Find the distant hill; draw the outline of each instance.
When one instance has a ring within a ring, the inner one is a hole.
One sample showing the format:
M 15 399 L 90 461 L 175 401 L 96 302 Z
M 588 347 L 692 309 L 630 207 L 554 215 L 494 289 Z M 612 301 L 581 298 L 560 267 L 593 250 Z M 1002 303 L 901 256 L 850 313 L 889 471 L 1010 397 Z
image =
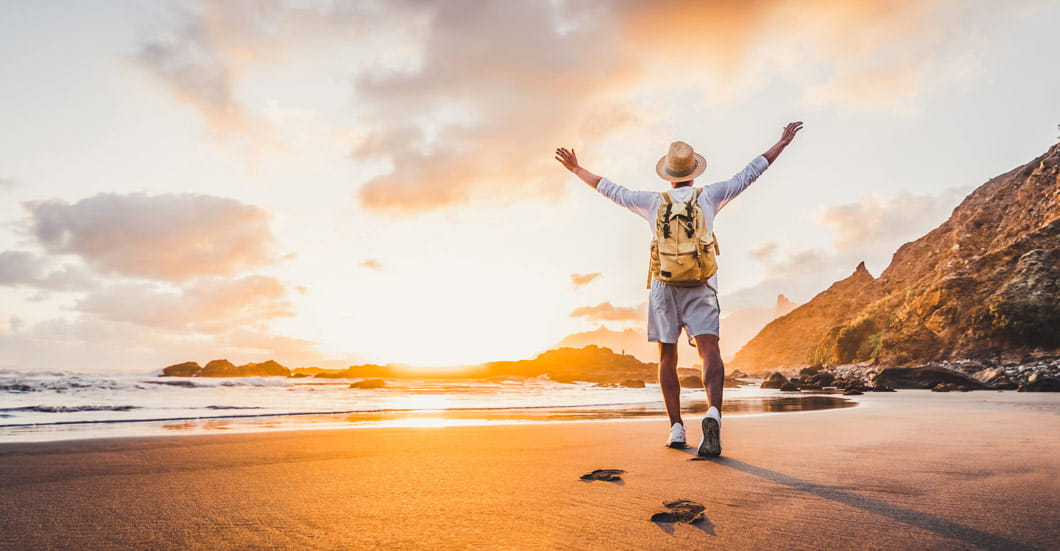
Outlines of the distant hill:
M 874 361 L 884 365 L 909 365 L 935 360 L 978 358 L 1000 354 L 1056 354 L 1060 346 L 1060 143 L 1029 163 L 989 180 L 966 197 L 947 221 L 924 236 L 899 248 L 887 269 L 876 279 L 860 263 L 851 275 L 765 327 L 738 352 L 730 366 L 747 371 L 764 371 L 782 367 Z
M 635 379 L 650 382 L 657 380 L 657 364 L 642 362 L 632 355 L 618 354 L 608 348 L 592 345 L 579 348 L 563 347 L 549 350 L 532 359 L 526 360 L 491 362 L 483 365 L 425 371 L 408 366 L 371 364 L 352 366 L 344 370 L 331 370 L 314 367 L 292 369 L 292 377 L 347 378 L 457 377 L 478 378 L 507 376 L 524 377 L 535 377 L 543 375 L 560 382 L 582 381 L 604 383 L 618 383 L 630 379 Z
M 728 361 L 735 353 L 767 324 L 775 318 L 786 314 L 798 305 L 779 294 L 774 308 L 746 308 L 722 313 L 720 349 L 723 357 Z M 556 346 L 578 348 L 592 345 L 596 345 L 627 352 L 642 360 L 657 359 L 659 354 L 657 343 L 647 341 L 644 319 L 643 325 L 635 329 L 629 328 L 619 331 L 600 326 L 593 330 L 571 334 L 563 338 Z M 678 343 L 679 366 L 694 366 L 700 363 L 697 350 L 689 345 L 683 336 Z

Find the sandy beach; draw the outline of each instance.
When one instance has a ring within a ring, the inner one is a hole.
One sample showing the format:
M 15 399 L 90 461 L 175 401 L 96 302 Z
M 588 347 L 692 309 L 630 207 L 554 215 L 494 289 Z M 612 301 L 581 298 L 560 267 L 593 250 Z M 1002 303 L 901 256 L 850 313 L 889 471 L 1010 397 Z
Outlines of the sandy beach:
M 887 395 L 866 395 L 858 408 L 726 418 L 722 459 L 695 461 L 693 451 L 664 448 L 665 420 L 574 422 L 430 428 L 378 428 L 87 440 L 0 445 L 0 544 L 5 549 L 352 549 L 357 548 L 600 549 L 1055 549 L 1060 538 L 1060 421 L 1054 396 L 991 392 L 944 395 L 908 391 Z M 656 523 L 648 519 L 668 502 L 681 499 L 702 503 L 705 519 L 696 525 Z M 582 481 L 579 476 L 600 467 L 626 470 L 620 482 Z

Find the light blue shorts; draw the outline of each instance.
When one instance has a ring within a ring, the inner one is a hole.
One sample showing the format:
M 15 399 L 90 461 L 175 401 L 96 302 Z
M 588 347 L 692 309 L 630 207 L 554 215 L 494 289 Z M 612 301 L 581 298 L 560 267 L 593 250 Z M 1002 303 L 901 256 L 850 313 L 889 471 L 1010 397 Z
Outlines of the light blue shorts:
M 708 284 L 692 287 L 683 287 L 673 286 L 653 280 L 649 299 L 647 336 L 649 342 L 677 343 L 682 329 L 692 337 L 707 334 L 719 336 L 719 323 L 720 309 L 715 291 Z

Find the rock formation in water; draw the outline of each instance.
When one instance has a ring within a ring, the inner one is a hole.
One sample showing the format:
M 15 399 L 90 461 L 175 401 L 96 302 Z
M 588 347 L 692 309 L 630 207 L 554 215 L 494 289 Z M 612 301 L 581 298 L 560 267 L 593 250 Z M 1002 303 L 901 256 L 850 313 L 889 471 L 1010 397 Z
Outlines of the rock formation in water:
M 171 365 L 164 368 L 161 376 L 190 377 L 238 377 L 261 376 L 288 376 L 292 373 L 288 368 L 272 360 L 259 363 L 249 363 L 237 366 L 226 359 L 217 359 L 209 362 L 204 366 L 192 361 Z

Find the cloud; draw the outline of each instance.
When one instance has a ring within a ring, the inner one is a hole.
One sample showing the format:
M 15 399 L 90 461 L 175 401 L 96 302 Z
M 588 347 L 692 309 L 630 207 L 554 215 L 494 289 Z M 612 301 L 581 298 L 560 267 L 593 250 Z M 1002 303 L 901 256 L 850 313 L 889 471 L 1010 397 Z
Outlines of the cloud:
M 813 248 L 801 248 L 779 240 L 771 242 L 773 250 L 785 250 L 787 254 L 761 258 L 764 272 L 762 278 L 755 284 L 725 293 L 721 298 L 722 312 L 743 309 L 773 307 L 778 295 L 783 294 L 801 303 L 806 301 L 827 288 L 830 284 L 851 274 L 858 263 L 864 259 L 857 251 L 837 252 Z
M 126 194 L 103 193 L 71 204 L 59 199 L 24 203 L 31 215 L 32 232 L 49 254 L 75 254 L 98 271 L 145 278 L 174 281 L 186 280 L 195 276 L 232 274 L 279 260 L 274 237 L 269 228 L 269 216 L 263 209 L 226 198 L 202 195 L 182 194 L 147 195 L 142 193 Z
M 252 123 L 243 108 L 234 97 L 235 76 L 233 67 L 227 62 L 213 29 L 203 18 L 187 13 L 183 13 L 178 16 L 180 23 L 171 31 L 151 37 L 143 42 L 134 57 L 138 65 L 170 88 L 179 100 L 198 109 L 208 122 L 220 129 L 232 132 L 246 131 Z
M 76 309 L 104 320 L 209 333 L 225 331 L 244 326 L 262 327 L 277 318 L 293 316 L 285 285 L 277 279 L 262 275 L 252 275 L 234 279 L 223 277 L 208 277 L 200 278 L 175 291 L 165 289 L 156 284 L 146 283 L 117 284 L 89 293 L 75 304 Z
M 837 251 L 874 251 L 882 246 L 891 251 L 898 245 L 922 235 L 942 222 L 973 188 L 958 187 L 945 190 L 936 195 L 902 192 L 892 197 L 886 197 L 876 194 L 870 195 L 857 202 L 821 208 L 817 216 L 821 222 L 836 231 L 836 238 L 833 243 Z
M 64 291 L 81 291 L 95 288 L 97 284 L 94 279 L 77 266 L 67 264 L 57 268 L 53 268 L 54 263 L 51 259 L 26 251 L 2 251 L 0 255 L 0 285 L 11 286 L 25 286 L 43 290 Z
M 659 75 L 671 74 L 688 59 L 704 60 L 702 70 L 688 73 L 684 81 L 698 84 L 711 102 L 739 98 L 738 87 L 762 86 L 778 77 L 788 77 L 803 87 L 803 104 L 819 108 L 836 106 L 858 110 L 895 110 L 921 93 L 927 83 L 966 78 L 976 63 L 966 52 L 968 42 L 976 39 L 968 31 L 996 22 L 999 10 L 1012 10 L 985 3 L 972 5 L 956 0 L 921 2 L 914 0 L 851 2 L 847 0 L 769 0 L 757 2 L 730 0 L 703 2 L 692 0 L 663 0 L 649 3 L 630 3 L 622 16 L 625 44 L 635 44 L 642 57 L 654 61 L 651 71 Z
M 379 5 L 369 2 L 322 2 L 314 3 L 243 0 L 206 0 L 195 5 L 173 3 L 170 24 L 145 31 L 134 52 L 128 58 L 132 65 L 150 77 L 180 102 L 195 109 L 212 130 L 222 137 L 227 134 L 250 139 L 248 145 L 268 148 L 274 152 L 289 149 L 291 136 L 281 136 L 275 120 L 240 95 L 241 85 L 255 69 L 274 68 L 293 59 L 310 60 L 297 64 L 300 71 L 316 71 L 327 79 L 344 78 L 370 68 L 383 71 L 395 70 L 415 62 L 418 56 L 413 45 L 422 40 L 430 7 L 395 2 Z M 267 109 L 287 113 L 288 107 L 271 98 Z
M 337 369 L 358 362 L 356 357 L 341 355 L 332 356 L 321 351 L 312 341 L 274 334 L 248 327 L 241 327 L 214 335 L 174 330 L 168 327 L 161 327 L 87 317 L 73 319 L 57 318 L 45 320 L 31 325 L 12 319 L 12 327 L 18 324 L 18 330 L 7 333 L 0 331 L 0 350 L 4 350 L 3 367 L 19 369 L 32 369 L 47 365 L 48 369 L 79 371 L 92 370 L 133 372 L 145 374 L 177 362 L 191 360 L 202 363 L 217 358 L 227 358 L 237 364 L 274 359 L 285 365 L 293 367 L 312 365 Z
M 366 259 L 357 264 L 359 266 L 373 270 L 380 271 L 384 269 L 382 264 L 378 260 L 374 259 Z
M 372 168 L 355 195 L 363 208 L 400 217 L 466 203 L 505 205 L 528 199 L 555 200 L 563 194 L 565 178 L 550 157 L 555 145 L 577 139 L 593 144 L 631 129 L 670 124 L 679 113 L 652 108 L 690 90 L 710 103 L 779 81 L 801 90 L 804 106 L 893 110 L 931 85 L 963 78 L 975 65 L 964 52 L 976 29 L 996 19 L 1001 8 L 985 2 L 969 6 L 960 0 L 873 2 L 838 0 L 695 1 L 685 0 L 586 2 L 485 2 L 468 0 L 317 3 L 214 1 L 180 13 L 170 28 L 145 38 L 134 57 L 136 64 L 221 131 L 258 133 L 260 121 L 269 117 L 239 94 L 244 75 L 254 69 L 273 79 L 281 68 L 295 66 L 316 80 L 343 78 L 352 84 L 350 108 L 331 119 L 354 130 L 308 129 L 330 141 L 349 140 L 350 160 Z M 278 105 L 276 112 L 298 111 L 298 106 Z
M 471 202 L 506 203 L 525 198 L 555 198 L 563 192 L 563 179 L 551 157 L 557 137 L 574 133 L 586 112 L 608 108 L 601 95 L 610 86 L 621 63 L 612 54 L 618 43 L 588 19 L 574 30 L 561 24 L 606 10 L 580 5 L 525 2 L 492 3 L 455 1 L 435 3 L 422 62 L 414 71 L 365 74 L 354 80 L 356 101 L 364 105 L 370 137 L 353 149 L 354 158 L 387 158 L 394 170 L 367 180 L 358 191 L 358 199 L 367 208 L 397 215 Z M 622 125 L 622 118 L 607 123 L 614 128 Z
M 576 308 L 570 313 L 570 317 L 583 317 L 589 320 L 596 321 L 615 321 L 619 322 L 630 321 L 642 321 L 646 320 L 647 314 L 647 304 L 644 303 L 638 306 L 630 307 L 621 307 L 612 305 L 609 301 L 593 306 L 584 306 Z
M 970 191 L 972 187 L 957 187 L 944 190 L 937 194 L 913 194 L 905 191 L 889 197 L 873 194 L 851 203 L 823 207 L 818 211 L 818 221 L 834 231 L 833 250 L 797 246 L 780 238 L 752 248 L 751 256 L 763 263 L 764 276 L 757 284 L 726 294 L 725 303 L 739 308 L 760 307 L 772 304 L 778 294 L 785 294 L 802 304 L 833 283 L 850 275 L 859 262 L 865 261 L 871 272 L 878 276 L 888 264 L 895 251 L 904 243 L 917 239 L 946 220 L 952 211 Z
M 570 275 L 572 283 L 575 288 L 580 288 L 603 276 L 598 272 L 593 273 L 586 273 L 584 274 L 574 273 Z

